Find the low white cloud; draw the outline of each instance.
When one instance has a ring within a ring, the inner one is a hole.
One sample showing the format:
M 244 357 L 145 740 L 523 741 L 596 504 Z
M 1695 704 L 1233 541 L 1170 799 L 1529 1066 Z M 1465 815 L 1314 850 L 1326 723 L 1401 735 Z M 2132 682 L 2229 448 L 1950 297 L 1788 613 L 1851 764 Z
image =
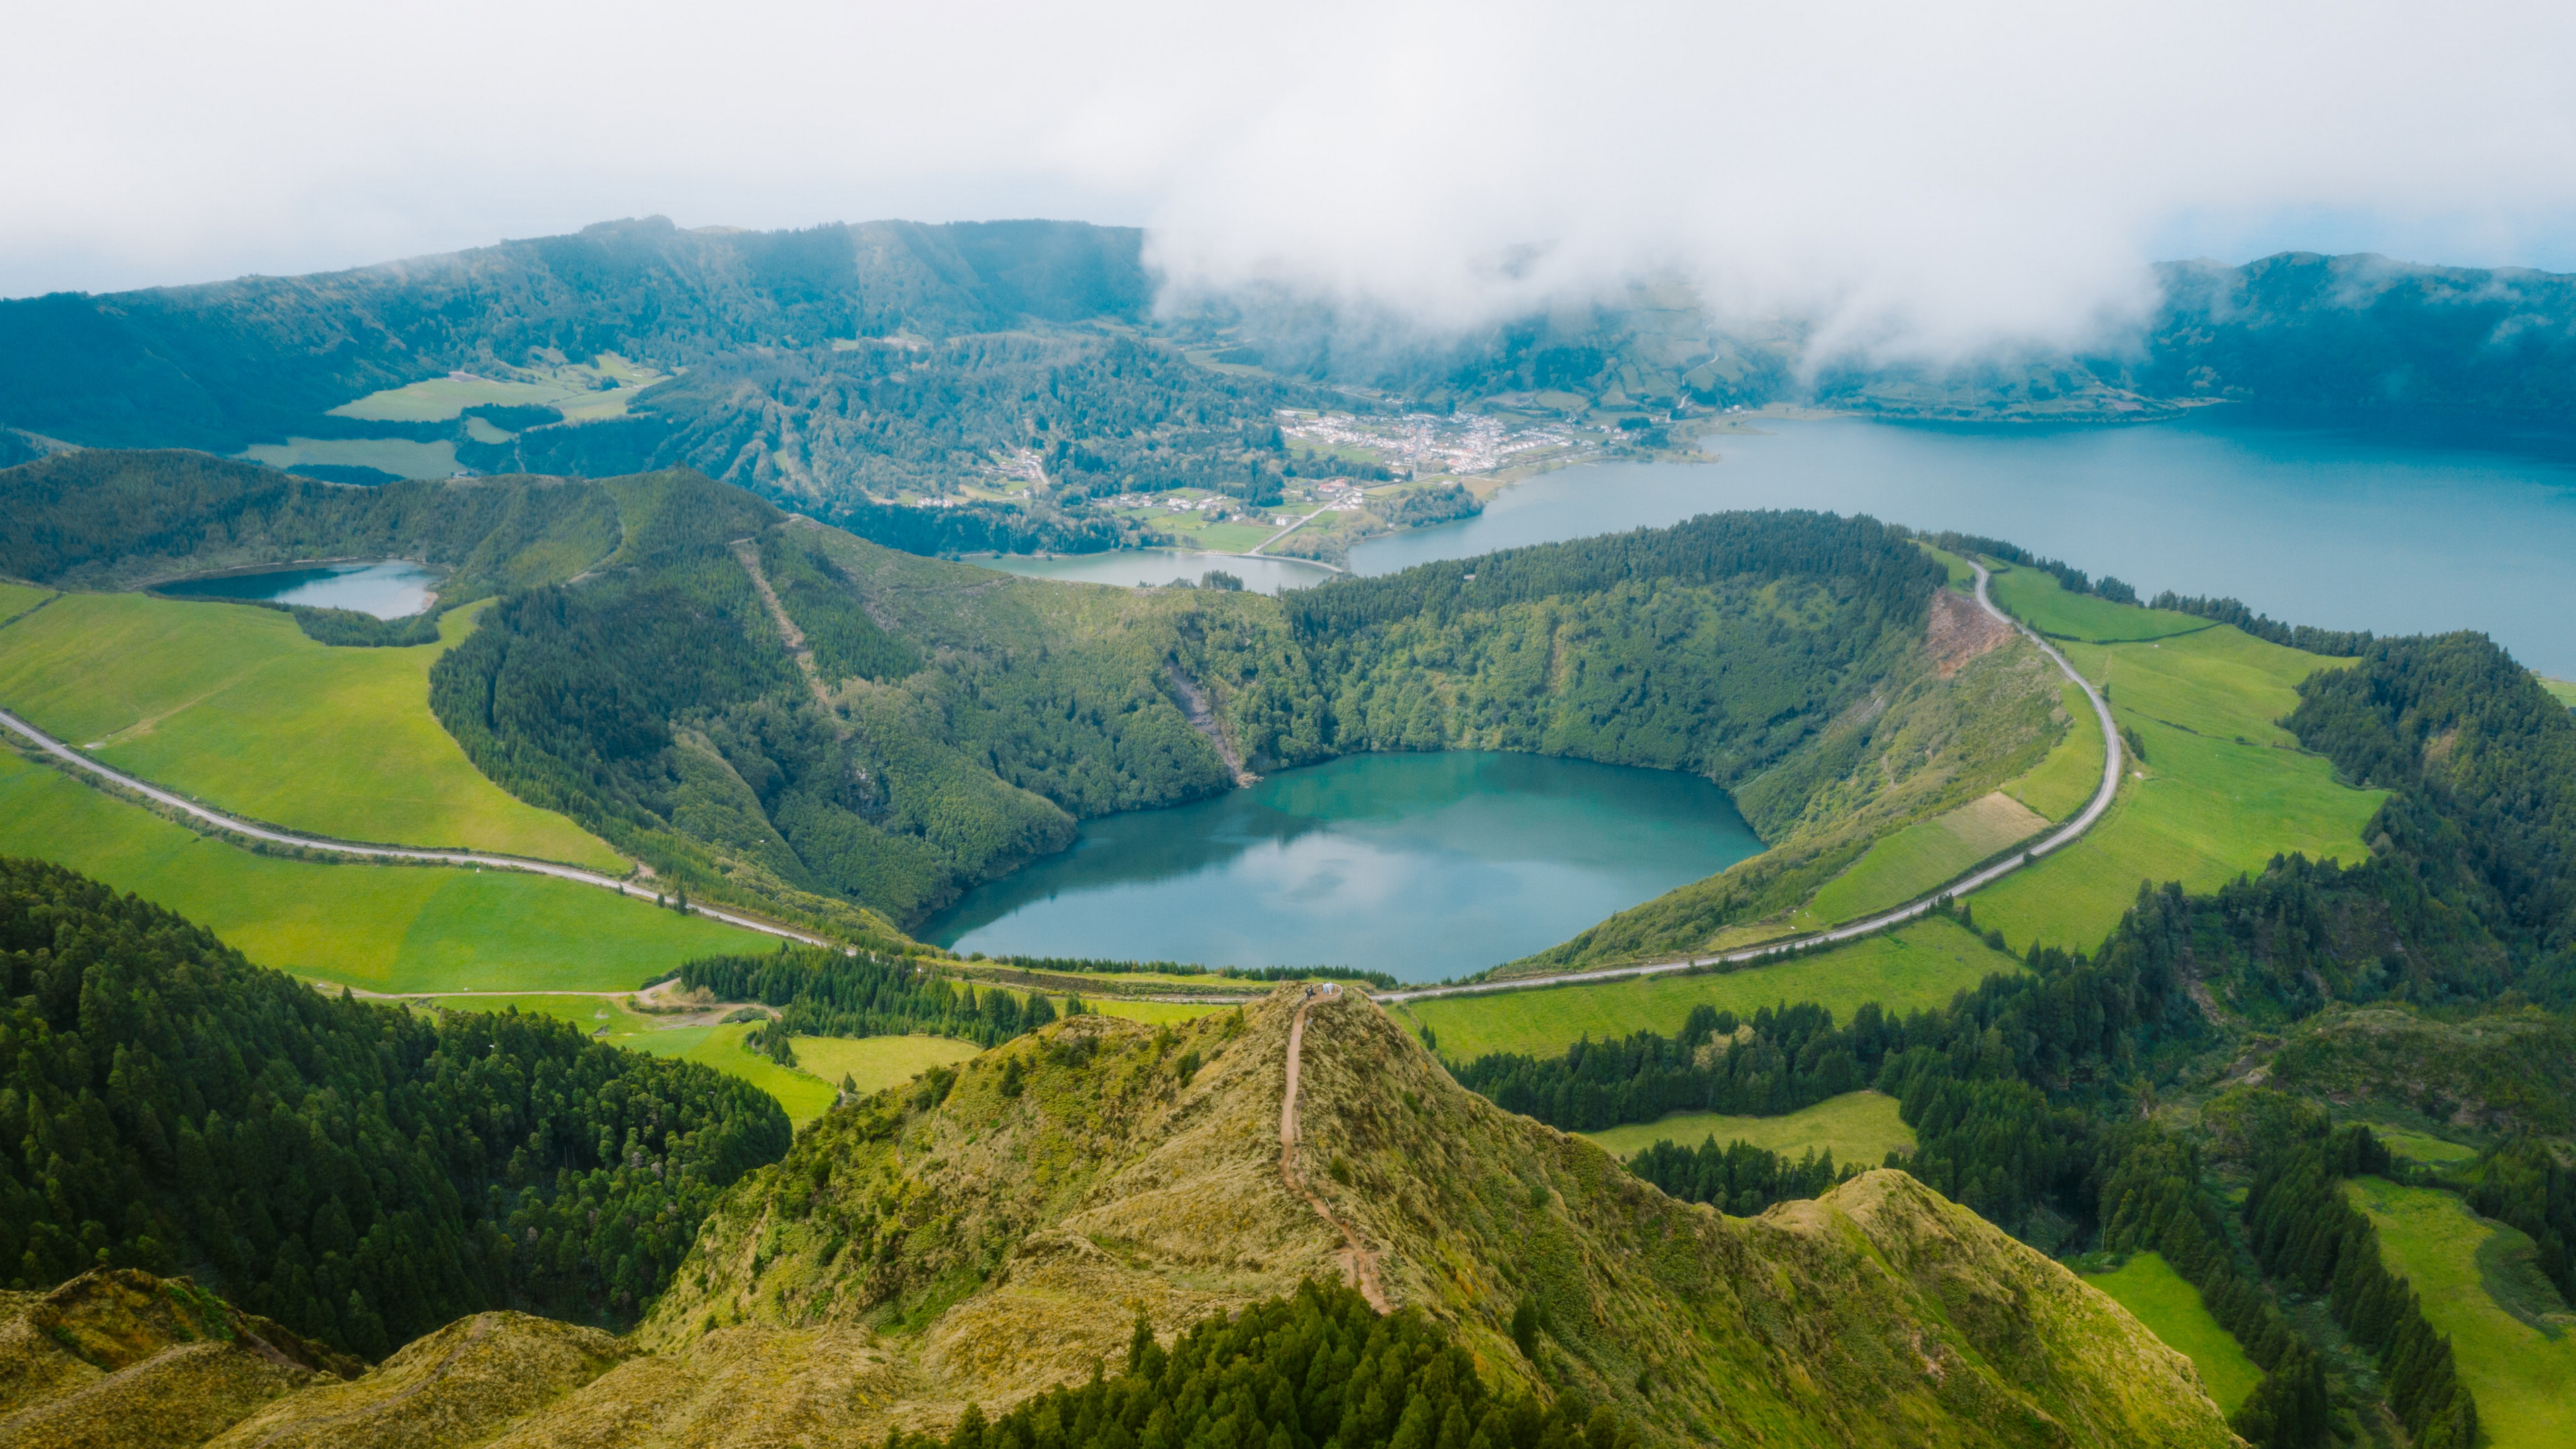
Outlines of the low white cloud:
M 566 230 L 622 214 L 763 227 L 898 215 L 935 219 L 1045 214 L 1150 225 L 1155 262 L 1191 286 L 1277 280 L 1448 324 L 1601 289 L 1642 270 L 1680 271 L 1729 309 L 1809 311 L 1861 346 L 1934 350 L 1997 338 L 2072 340 L 2142 305 L 2143 264 L 2174 249 L 2380 246 L 2436 261 L 2570 263 L 2563 220 L 2576 214 L 2576 11 L 2562 5 L 2232 4 L 1318 4 L 1254 8 L 1115 1 L 1100 5 L 536 4 L 459 0 L 427 10 L 303 4 L 24 6 L 9 26 L 16 63 L 0 107 L 0 296 L 312 270 Z

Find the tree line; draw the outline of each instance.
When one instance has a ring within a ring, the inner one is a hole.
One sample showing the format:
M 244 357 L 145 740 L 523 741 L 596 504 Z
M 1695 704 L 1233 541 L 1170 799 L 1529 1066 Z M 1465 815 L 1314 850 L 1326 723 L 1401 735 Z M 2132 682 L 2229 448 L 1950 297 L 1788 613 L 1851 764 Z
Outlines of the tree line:
M 2333 657 L 2357 657 L 2376 640 L 2370 631 L 2327 630 L 2305 625 L 2288 625 L 2257 613 L 2233 597 L 2185 596 L 2169 590 L 2157 594 L 2148 607 L 2191 614 L 2225 623 L 2259 639 L 2312 653 Z
M 256 967 L 185 919 L 57 866 L 0 857 L 0 1141 L 0 1275 L 16 1290 L 40 1290 L 95 1266 L 203 1275 L 244 1308 L 372 1358 L 465 1313 L 505 1305 L 612 1327 L 629 1326 L 670 1279 L 722 1188 L 786 1152 L 791 1129 L 777 1103 L 737 1077 L 593 1043 L 572 1025 L 534 1016 L 414 1012 L 323 995 L 284 974 Z
M 2268 1272 L 2308 1294 L 2325 1295 L 2335 1318 L 2363 1346 L 2374 1352 L 2389 1402 L 2419 1449 L 2471 1449 L 2479 1440 L 2475 1399 L 2458 1377 L 2449 1343 L 2422 1314 L 2420 1298 L 2405 1279 L 2386 1269 L 2373 1225 L 2341 1192 L 2344 1177 L 2389 1172 L 2393 1163 L 2366 1126 L 2357 1124 L 2330 1140 L 2299 1145 L 2259 1163 L 2242 1211 L 2250 1245 Z M 2323 1443 L 2323 1434 L 2278 1442 Z
M 1638 1449 L 1636 1428 L 1610 1409 L 1589 1407 L 1578 1393 L 1560 1393 L 1544 1404 L 1527 1394 L 1506 1395 L 1488 1387 L 1471 1354 L 1417 1308 L 1379 1317 L 1355 1288 L 1307 1282 L 1294 1294 L 1202 1319 L 1177 1335 L 1168 1350 L 1157 1343 L 1150 1322 L 1139 1316 L 1121 1372 L 1034 1395 L 995 1420 L 971 1403 L 947 1436 L 893 1431 L 887 1449 L 1339 1449 Z
M 1887 619 L 1921 623 L 1931 592 L 1947 580 L 1942 567 L 1906 543 L 1908 534 L 1871 518 L 1800 511 L 1767 510 L 1697 516 L 1674 526 L 1499 551 L 1472 559 L 1439 561 L 1374 578 L 1347 576 L 1284 596 L 1289 623 L 1303 635 L 1346 635 L 1374 626 L 1420 617 L 1446 623 L 1464 609 L 1490 610 L 1551 597 L 1604 593 L 1623 582 L 1649 579 L 1684 585 L 1707 585 L 1745 576 L 1828 579 Z
M 932 973 L 927 967 L 903 957 L 783 946 L 780 952 L 695 958 L 681 966 L 678 981 L 684 991 L 707 990 L 724 1000 L 752 1000 L 782 1010 L 774 1031 L 765 1028 L 759 1045 L 792 1065 L 792 1047 L 785 1044 L 795 1035 L 858 1037 L 920 1033 L 948 1036 L 989 1047 L 1056 1021 L 1059 1015 L 1044 992 L 1030 992 L 1024 998 L 998 986 L 983 988 Z M 1068 1013 L 1080 1014 L 1083 1009 L 1078 996 L 1069 998 Z
M 2112 603 L 2135 605 L 2140 599 L 2134 587 L 2108 574 L 2096 579 L 2080 569 L 2059 559 L 2038 556 L 2005 540 L 1947 530 L 1920 535 L 1926 542 L 1951 553 L 1967 556 L 1981 555 L 2053 575 L 2065 592 L 2100 597 Z

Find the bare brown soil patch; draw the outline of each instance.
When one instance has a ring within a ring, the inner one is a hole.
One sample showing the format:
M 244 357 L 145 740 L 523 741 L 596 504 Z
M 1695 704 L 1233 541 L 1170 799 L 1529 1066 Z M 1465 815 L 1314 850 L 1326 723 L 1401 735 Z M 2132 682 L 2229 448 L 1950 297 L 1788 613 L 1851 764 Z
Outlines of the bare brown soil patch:
M 1942 678 L 1949 678 L 1969 661 L 2004 644 L 2013 635 L 2010 626 L 1969 599 L 1948 589 L 1935 590 L 1932 602 L 1926 642 Z

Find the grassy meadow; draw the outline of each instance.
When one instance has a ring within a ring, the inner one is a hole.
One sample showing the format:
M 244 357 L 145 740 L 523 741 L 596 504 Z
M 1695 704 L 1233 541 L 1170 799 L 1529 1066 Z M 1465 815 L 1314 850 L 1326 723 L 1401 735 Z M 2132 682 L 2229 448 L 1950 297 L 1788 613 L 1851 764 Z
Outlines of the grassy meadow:
M 2170 1347 L 2191 1359 L 2213 1401 L 2232 1415 L 2259 1384 L 2264 1374 L 2207 1308 L 2198 1290 L 2153 1251 L 2133 1255 L 2119 1270 L 2086 1276 L 2084 1281 L 2108 1294 Z
M 2100 782 L 2105 749 L 2098 720 L 2084 692 L 2069 680 L 2060 684 L 2059 702 L 2073 722 L 2067 732 L 2031 772 L 2003 786 L 2002 792 L 2053 823 L 2072 819 L 2092 797 Z
M 428 708 L 428 672 L 439 656 L 473 629 L 481 604 L 443 617 L 439 644 L 409 648 L 328 647 L 305 636 L 288 613 L 263 608 L 157 599 L 137 594 L 68 594 L 0 628 L 0 704 L 109 765 L 262 823 L 360 842 L 476 849 L 574 863 L 618 875 L 626 865 L 609 847 L 563 816 L 518 801 L 478 771 Z
M 1857 862 L 1823 885 L 1792 921 L 1801 928 L 1821 928 L 1903 904 L 1925 894 L 1994 855 L 2045 830 L 2047 820 L 2007 794 L 1996 791 L 1936 817 L 1919 821 L 1876 842 Z
M 2180 880 L 2188 891 L 2210 891 L 2241 873 L 2259 871 L 2274 853 L 2357 861 L 2367 853 L 2360 833 L 2386 795 L 2339 785 L 2324 758 L 2306 753 L 2277 722 L 2297 706 L 2297 682 L 2339 662 L 2258 640 L 2228 626 L 2134 642 L 2062 645 L 2069 661 L 2106 693 L 2117 723 L 2143 746 L 2110 811 L 2082 840 L 1976 894 L 1971 901 L 1980 924 L 2001 929 L 2016 950 L 2036 941 L 2076 949 L 2095 948 L 2135 898 L 2140 882 Z M 2041 604 L 2051 604 L 2056 581 L 2024 570 L 2016 576 L 2038 582 Z
M 1616 1038 L 1641 1030 L 1675 1033 L 1692 1007 L 1702 1003 L 1747 1016 L 1760 1007 L 1803 1002 L 1822 1003 L 1841 1021 L 1867 1001 L 1900 1013 L 1946 1005 L 1956 992 L 1974 987 L 1989 974 L 2020 972 L 2021 962 L 1992 950 L 1951 920 L 1935 918 L 1855 941 L 1824 954 L 1720 973 L 1667 975 L 1414 1001 L 1395 1008 L 1410 1024 L 1430 1026 L 1442 1055 L 1460 1063 L 1493 1051 L 1552 1056 L 1581 1037 Z
M 2188 634 L 2216 627 L 2207 619 L 2183 613 L 2114 603 L 2091 595 L 2067 594 L 2052 575 L 2035 569 L 2004 566 L 1996 569 L 1989 584 L 1989 595 L 2001 607 L 2044 635 L 2057 639 L 2101 643 L 2151 640 Z
M 623 898 L 599 888 L 500 869 L 318 863 L 260 854 L 212 840 L 11 752 L 0 752 L 0 852 L 53 860 L 188 916 L 255 961 L 309 977 L 381 992 L 628 989 L 694 955 L 775 949 L 772 938 Z
M 621 1040 L 619 1044 L 655 1055 L 700 1063 L 747 1080 L 779 1101 L 799 1129 L 829 1108 L 837 1090 L 837 1081 L 827 1082 L 805 1070 L 785 1068 L 744 1044 L 754 1023 L 744 1022 L 727 1025 L 674 1028 Z M 803 1038 L 797 1044 L 801 1053 Z
M 1865 1089 L 1838 1096 L 1796 1112 L 1770 1117 L 1740 1116 L 1705 1112 L 1672 1114 L 1653 1123 L 1629 1124 L 1581 1135 L 1624 1160 L 1661 1140 L 1692 1148 L 1711 1138 L 1723 1146 L 1739 1141 L 1795 1159 L 1810 1151 L 1829 1151 L 1838 1165 L 1877 1166 L 1891 1150 L 1910 1154 L 1917 1144 L 1914 1132 L 1899 1119 L 1896 1099 Z
M 54 591 L 34 586 L 0 581 L 0 626 L 4 626 L 39 606 L 56 597 Z
M 329 410 L 333 415 L 362 420 L 420 422 L 457 419 L 466 407 L 489 405 L 555 405 L 569 420 L 580 421 L 622 415 L 637 390 L 667 376 L 613 354 L 601 354 L 593 365 L 574 364 L 554 369 L 537 382 L 447 375 L 379 391 Z M 603 379 L 621 384 L 614 390 L 600 388 Z
M 2543 676 L 2539 676 L 2540 681 L 2546 691 L 2555 699 L 2571 708 L 2576 708 L 2576 682 Z
M 2374 1125 L 2372 1129 L 2375 1136 L 2395 1154 L 2416 1162 L 2433 1165 L 2468 1162 L 2478 1156 L 2477 1149 L 2418 1132 L 2382 1127 Z
M 2411 1281 L 2432 1328 L 2450 1338 L 2457 1371 L 2477 1401 L 2483 1443 L 2497 1449 L 2529 1449 L 2576 1444 L 2576 1358 L 2576 1318 L 2529 1260 L 2534 1246 L 2520 1231 L 2475 1217 L 2459 1197 L 2436 1189 L 2404 1187 L 2373 1176 L 2347 1182 L 2345 1192 L 2373 1221 L 2387 1268 Z
M 793 1044 L 801 1068 L 837 1087 L 846 1075 L 863 1094 L 907 1081 L 933 1066 L 952 1066 L 978 1054 L 980 1047 L 951 1038 L 923 1035 L 860 1038 L 797 1037 Z

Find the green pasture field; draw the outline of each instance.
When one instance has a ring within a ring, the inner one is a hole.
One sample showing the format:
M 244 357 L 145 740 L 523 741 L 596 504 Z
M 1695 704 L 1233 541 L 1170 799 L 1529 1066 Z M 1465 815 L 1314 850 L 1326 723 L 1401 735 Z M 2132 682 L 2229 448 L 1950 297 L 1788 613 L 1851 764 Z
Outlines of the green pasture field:
M 1194 548 L 1223 553 L 1241 553 L 1260 543 L 1278 531 L 1276 526 L 1265 523 L 1259 525 L 1230 522 L 1209 523 L 1198 520 L 1195 515 L 1175 515 L 1166 513 L 1156 521 L 1156 526 L 1185 541 Z M 1220 562 L 1210 567 L 1223 567 Z
M 2142 641 L 2193 633 L 2215 627 L 2210 620 L 2183 613 L 2119 604 L 2093 596 L 2066 593 L 2054 576 L 2034 569 L 2005 566 L 1994 570 L 1989 586 L 1990 597 L 2001 607 L 2046 636 L 2096 643 Z
M 1896 1099 L 1874 1091 L 1864 1090 L 1844 1094 L 1793 1113 L 1772 1117 L 1743 1116 L 1703 1112 L 1671 1114 L 1653 1123 L 1624 1125 L 1581 1135 L 1624 1160 L 1661 1140 L 1694 1149 L 1711 1138 L 1724 1147 L 1740 1140 L 1795 1160 L 1810 1151 L 1829 1151 L 1838 1165 L 1878 1166 L 1892 1150 L 1910 1154 L 1917 1144 L 1914 1132 L 1899 1119 Z
M 404 478 L 447 478 L 459 469 L 452 441 L 423 442 L 405 439 L 317 439 L 291 436 L 282 444 L 255 444 L 238 457 L 283 469 L 311 466 L 351 466 L 373 468 Z
M 859 1092 L 865 1094 L 910 1080 L 932 1066 L 951 1066 L 977 1055 L 981 1048 L 957 1039 L 925 1035 L 854 1038 L 797 1036 L 792 1043 L 801 1068 L 837 1088 L 845 1076 L 853 1079 Z
M 2576 682 L 2536 675 L 2548 693 L 2562 704 L 2576 709 Z
M 1957 992 L 1973 988 L 1989 974 L 2016 974 L 2025 968 L 1947 918 L 1933 918 L 1846 944 L 1824 954 L 1722 973 L 1669 975 L 1414 1001 L 1395 1008 L 1410 1024 L 1430 1026 L 1444 1058 L 1462 1063 L 1495 1051 L 1552 1056 L 1585 1035 L 1598 1040 L 1624 1037 L 1638 1030 L 1675 1033 L 1693 1006 L 1703 1003 L 1749 1017 L 1758 1007 L 1811 1002 L 1825 1005 L 1840 1022 L 1868 1001 L 1899 1014 L 1946 1005 Z
M 410 998 L 408 1004 L 450 1011 L 500 1013 L 514 1010 L 522 1014 L 542 1015 L 576 1024 L 594 1032 L 605 1029 L 609 1041 L 627 1045 L 623 1039 L 660 1028 L 660 1019 L 650 1014 L 631 1011 L 624 1006 L 625 991 L 612 994 L 568 993 L 501 993 Z
M 2226 1412 L 2233 1415 L 2262 1380 L 2262 1371 L 2210 1312 L 2196 1288 L 2156 1253 L 2141 1251 L 2113 1272 L 2086 1275 L 2084 1281 L 2108 1294 L 2168 1346 L 2190 1358 L 2211 1398 Z
M 428 672 L 438 657 L 472 630 L 484 604 L 453 611 L 442 619 L 440 643 L 409 648 L 328 647 L 308 638 L 285 612 L 246 606 L 157 599 L 137 594 L 68 594 L 0 629 L 0 703 L 110 766 L 256 821 L 340 840 L 481 850 L 578 864 L 614 875 L 627 868 L 613 850 L 568 819 L 513 798 L 476 769 L 428 708 Z
M 2092 797 L 2101 780 L 2104 747 L 2099 724 L 2088 698 L 2071 680 L 2060 683 L 2059 702 L 2073 720 L 2067 732 L 2031 772 L 2003 786 L 2001 791 L 2054 823 L 2072 819 Z
M 2483 1443 L 2495 1449 L 2536 1449 L 2576 1444 L 2576 1336 L 2576 1318 L 2532 1263 L 2533 1243 L 2516 1229 L 2477 1218 L 2457 1196 L 2436 1189 L 2403 1187 L 2373 1176 L 2346 1182 L 2345 1192 L 2375 1224 L 2385 1266 L 2409 1280 L 2433 1329 L 2450 1339 L 2457 1371 L 2476 1399 Z
M 2443 1164 L 2470 1161 L 2478 1155 L 2477 1149 L 2417 1132 L 2373 1126 L 2373 1134 L 2395 1154 L 2420 1163 Z
M 495 379 L 439 377 L 376 392 L 329 410 L 334 415 L 363 420 L 404 421 L 442 421 L 456 418 L 468 407 L 488 404 L 557 406 L 569 420 L 584 421 L 623 414 L 636 389 L 664 379 L 664 375 L 628 362 L 615 354 L 601 354 L 596 366 L 573 365 L 554 370 L 550 380 L 532 382 Z M 622 385 L 612 391 L 596 386 L 603 377 L 615 379 Z
M 2180 881 L 2188 891 L 2210 891 L 2242 873 L 2259 871 L 2275 853 L 2358 861 L 2367 853 L 2361 832 L 2386 796 L 2337 784 L 2325 758 L 2305 753 L 2277 722 L 2297 705 L 2296 682 L 2338 662 L 2258 640 L 2223 625 L 2182 636 L 2109 646 L 2063 645 L 2070 662 L 2107 693 L 2116 721 L 2145 747 L 2110 810 L 2083 839 L 1975 894 L 1972 902 L 1980 924 L 2002 929 L 2016 950 L 2038 942 L 2081 950 L 2095 949 L 2135 899 L 2140 882 Z
M 56 596 L 54 591 L 34 586 L 0 581 L 0 626 L 4 626 Z
M 0 852 L 55 861 L 185 915 L 257 962 L 304 976 L 378 992 L 575 990 L 622 991 L 695 955 L 773 950 L 772 938 L 618 897 L 599 888 L 502 869 L 321 863 L 264 855 L 212 840 L 11 752 L 0 752 Z
M 1085 1011 L 1152 1024 L 1182 1022 L 1230 1008 L 1207 1004 L 1161 1002 L 1084 996 Z M 1061 1010 L 1066 998 L 1054 997 L 1050 1000 Z
M 1996 792 L 1878 840 L 1859 860 L 1821 887 L 1793 923 L 1810 929 L 1849 921 L 1911 901 L 1994 855 L 2043 831 L 2049 822 L 2009 795 Z
M 675 1028 L 626 1039 L 618 1043 L 659 1056 L 699 1062 L 750 1082 L 779 1101 L 799 1129 L 829 1108 L 837 1091 L 837 1081 L 828 1082 L 806 1071 L 781 1067 L 766 1056 L 746 1047 L 743 1041 L 755 1024 L 747 1022 L 709 1027 Z M 795 1042 L 801 1058 L 806 1038 L 797 1038 Z
M 1947 571 L 1949 584 L 1965 592 L 1973 592 L 1975 573 L 1970 564 L 1961 556 L 1916 540 L 1917 546 L 1933 559 L 1941 563 Z
M 552 405 L 575 395 L 575 389 L 549 383 L 530 383 L 477 378 L 470 380 L 440 377 L 377 392 L 330 410 L 330 414 L 357 419 L 408 422 L 449 420 L 458 417 L 466 407 L 491 404 L 512 405 Z

